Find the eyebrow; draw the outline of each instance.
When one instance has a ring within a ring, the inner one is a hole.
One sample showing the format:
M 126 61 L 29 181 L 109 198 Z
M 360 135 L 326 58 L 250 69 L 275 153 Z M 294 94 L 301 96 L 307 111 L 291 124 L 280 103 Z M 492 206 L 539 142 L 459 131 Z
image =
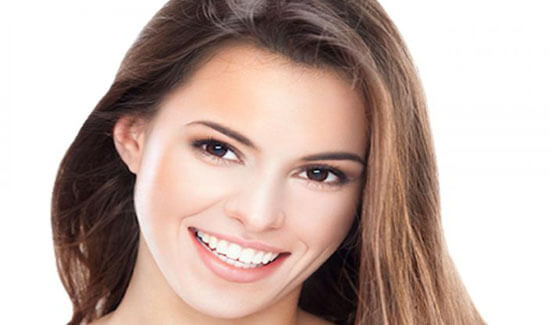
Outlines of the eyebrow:
M 239 142 L 240 143 L 257 151 L 259 151 L 258 147 L 248 138 L 242 134 L 228 127 L 212 121 L 200 120 L 187 123 L 186 125 L 203 125 L 211 128 Z M 328 160 L 349 160 L 357 162 L 363 165 L 365 164 L 364 160 L 359 156 L 353 153 L 345 152 L 325 152 L 310 155 L 302 157 L 300 160 L 305 161 Z
M 215 122 L 209 121 L 204 121 L 195 121 L 185 124 L 188 125 L 193 125 L 198 124 L 206 126 L 216 130 L 221 133 L 225 134 L 226 136 L 230 137 L 244 145 L 249 147 L 257 151 L 259 151 L 258 147 L 249 139 L 245 136 L 236 131 Z

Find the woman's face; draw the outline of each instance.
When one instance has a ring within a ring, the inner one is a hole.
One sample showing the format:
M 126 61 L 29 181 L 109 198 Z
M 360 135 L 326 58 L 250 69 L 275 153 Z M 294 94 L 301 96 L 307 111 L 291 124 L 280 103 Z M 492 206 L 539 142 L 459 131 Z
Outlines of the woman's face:
M 137 146 L 128 148 L 124 158 L 132 172 L 136 173 L 135 205 L 141 231 L 141 249 L 145 249 L 169 286 L 185 303 L 197 310 L 216 317 L 235 318 L 253 313 L 290 297 L 297 299 L 302 284 L 336 249 L 343 240 L 352 223 L 360 195 L 366 143 L 366 125 L 361 98 L 349 85 L 334 72 L 300 67 L 278 56 L 250 46 L 238 45 L 225 48 L 199 69 L 188 82 L 165 98 L 157 115 L 136 138 Z M 197 236 L 197 231 L 201 232 L 203 244 Z

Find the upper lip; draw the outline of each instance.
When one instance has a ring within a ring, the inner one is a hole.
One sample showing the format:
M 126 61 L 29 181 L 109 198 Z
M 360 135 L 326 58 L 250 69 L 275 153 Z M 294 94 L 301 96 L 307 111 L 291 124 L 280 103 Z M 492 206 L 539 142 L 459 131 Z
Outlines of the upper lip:
M 215 232 L 207 231 L 193 227 L 190 229 L 195 232 L 200 231 L 206 234 L 215 236 L 216 238 L 225 240 L 229 242 L 232 242 L 237 244 L 243 248 L 250 248 L 267 252 L 278 253 L 283 253 L 287 252 L 282 249 L 272 246 L 262 242 L 256 241 L 247 240 L 238 238 L 233 236 L 221 234 Z

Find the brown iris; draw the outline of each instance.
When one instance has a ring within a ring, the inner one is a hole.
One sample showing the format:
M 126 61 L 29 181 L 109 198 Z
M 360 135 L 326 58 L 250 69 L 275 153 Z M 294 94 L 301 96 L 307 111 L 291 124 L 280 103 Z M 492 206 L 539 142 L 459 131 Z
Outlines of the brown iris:
M 329 171 L 325 169 L 315 168 L 307 171 L 307 174 L 308 178 L 317 181 L 321 181 L 325 180 L 328 176 Z
M 211 154 L 219 157 L 223 157 L 227 152 L 228 148 L 225 146 L 219 143 L 213 142 L 206 144 L 206 151 Z

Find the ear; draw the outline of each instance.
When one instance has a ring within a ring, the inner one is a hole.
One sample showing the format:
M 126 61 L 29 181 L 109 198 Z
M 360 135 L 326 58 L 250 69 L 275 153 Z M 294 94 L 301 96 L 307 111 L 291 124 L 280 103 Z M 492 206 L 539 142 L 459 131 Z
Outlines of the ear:
M 113 138 L 116 149 L 119 155 L 133 174 L 137 174 L 144 150 L 146 124 L 144 120 L 142 119 L 130 116 L 122 116 L 115 124 L 113 128 Z

